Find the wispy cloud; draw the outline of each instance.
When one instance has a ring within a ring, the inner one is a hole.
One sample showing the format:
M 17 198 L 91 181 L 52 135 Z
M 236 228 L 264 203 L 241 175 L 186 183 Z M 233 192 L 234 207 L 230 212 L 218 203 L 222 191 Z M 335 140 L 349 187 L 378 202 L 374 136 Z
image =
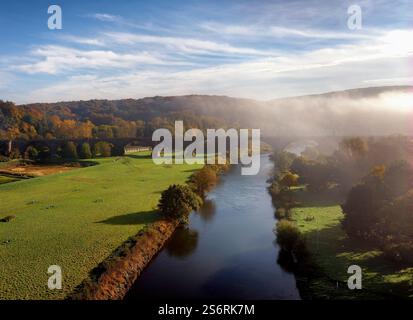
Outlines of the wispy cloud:
M 104 13 L 95 13 L 90 16 L 96 19 L 101 21 L 112 22 L 118 22 L 122 21 L 122 18 L 120 16 Z
M 117 15 L 114 15 L 106 13 L 95 13 L 93 14 L 89 14 L 84 17 L 86 17 L 98 20 L 102 22 L 107 22 L 115 24 L 119 26 L 136 29 L 149 30 L 153 31 L 155 30 L 159 30 L 166 31 L 169 29 L 164 29 L 159 27 L 155 27 L 152 23 L 144 22 L 146 23 L 136 23 L 135 21 L 127 19 L 125 17 Z
M 71 35 L 64 35 L 59 38 L 62 40 L 79 44 L 82 44 L 94 46 L 105 46 L 106 44 L 103 39 L 95 38 L 90 38 L 77 36 Z
M 350 31 L 343 32 L 312 29 L 299 29 L 288 27 L 274 25 L 266 26 L 229 25 L 217 23 L 204 23 L 199 26 L 203 29 L 217 34 L 247 37 L 270 38 L 285 38 L 290 37 L 316 39 L 337 39 L 341 40 L 346 39 L 364 39 L 374 37 L 374 31 L 364 32 L 348 32 Z
M 199 54 L 212 53 L 247 55 L 259 55 L 259 56 L 272 54 L 270 51 L 256 50 L 258 49 L 233 46 L 227 43 L 221 43 L 213 41 L 195 39 L 191 38 L 174 37 L 158 36 L 138 34 L 113 32 L 114 33 L 106 33 L 105 36 L 115 43 L 127 45 L 152 44 L 177 50 L 181 53 Z
M 388 78 L 372 79 L 365 80 L 362 82 L 369 84 L 377 84 L 382 85 L 389 84 L 393 85 L 399 83 L 403 84 L 406 83 L 412 83 L 413 85 L 413 77 L 411 76 L 407 77 Z M 413 102 L 412 105 L 410 106 L 413 106 Z
M 72 71 L 78 69 L 84 69 L 119 68 L 124 69 L 144 65 L 169 65 L 177 63 L 183 64 L 179 62 L 164 60 L 149 53 L 145 52 L 136 52 L 124 54 L 116 53 L 109 50 L 80 50 L 59 46 L 49 45 L 38 47 L 32 52 L 32 56 L 40 58 L 40 60 L 32 63 L 15 66 L 17 70 L 31 74 L 39 73 L 56 74 L 67 71 Z

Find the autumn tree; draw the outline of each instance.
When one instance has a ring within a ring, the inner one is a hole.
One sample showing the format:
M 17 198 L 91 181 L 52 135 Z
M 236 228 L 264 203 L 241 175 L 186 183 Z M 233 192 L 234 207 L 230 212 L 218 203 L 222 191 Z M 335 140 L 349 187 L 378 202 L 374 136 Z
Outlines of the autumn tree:
M 202 203 L 201 198 L 192 191 L 188 186 L 184 185 L 171 185 L 168 189 L 162 192 L 158 207 L 162 214 L 169 218 L 177 218 L 182 221 L 186 221 L 190 212 L 199 208 Z
M 216 184 L 218 180 L 217 174 L 216 171 L 208 166 L 205 166 L 200 170 L 193 174 L 190 179 L 190 183 L 194 190 L 199 196 L 204 197 L 206 193 L 212 189 Z
M 291 187 L 299 185 L 298 184 L 299 176 L 289 171 L 281 178 L 280 183 L 281 186 L 286 188 L 290 191 Z
M 383 180 L 386 170 L 386 166 L 384 165 L 375 165 L 371 171 L 370 171 L 369 175 L 372 176 L 377 177 L 382 180 Z

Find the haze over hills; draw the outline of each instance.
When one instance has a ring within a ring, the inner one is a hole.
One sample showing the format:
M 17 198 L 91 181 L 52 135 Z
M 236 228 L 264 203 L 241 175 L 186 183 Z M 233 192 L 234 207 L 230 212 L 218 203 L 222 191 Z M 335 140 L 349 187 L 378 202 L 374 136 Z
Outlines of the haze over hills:
M 265 117 L 282 119 L 270 127 L 270 131 L 288 135 L 290 131 L 298 135 L 376 135 L 405 134 L 409 133 L 409 119 L 413 106 L 413 86 L 390 86 L 386 87 L 378 87 L 362 88 L 312 95 L 278 99 L 267 102 L 267 113 Z
M 374 135 L 405 134 L 409 133 L 409 118 L 413 102 L 413 86 L 398 86 L 396 87 L 384 87 L 364 88 L 320 94 L 279 99 L 268 101 L 261 101 L 220 96 L 197 95 L 162 97 L 158 96 L 139 99 L 75 101 L 52 103 L 39 103 L 16 106 L 10 103 L 1 103 L 0 108 L 0 137 L 4 139 L 13 128 L 16 136 L 23 138 L 75 138 L 96 136 L 101 138 L 150 135 L 153 129 L 160 127 L 172 128 L 175 120 L 183 120 L 186 127 L 212 128 L 227 127 L 260 128 L 263 136 L 288 135 L 307 136 L 330 135 Z

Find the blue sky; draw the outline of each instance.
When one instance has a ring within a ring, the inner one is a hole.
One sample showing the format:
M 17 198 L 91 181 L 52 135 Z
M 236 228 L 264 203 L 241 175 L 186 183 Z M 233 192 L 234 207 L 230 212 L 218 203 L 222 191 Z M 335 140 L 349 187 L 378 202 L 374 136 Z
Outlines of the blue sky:
M 0 1 L 0 35 L 2 42 L 0 49 L 0 99 L 22 103 L 102 98 L 113 99 L 160 95 L 209 94 L 226 95 L 266 100 L 273 98 L 369 86 L 412 84 L 413 26 L 413 3 L 408 1 L 222 1 L 79 1 L 75 0 L 52 3 L 48 1 Z M 60 5 L 63 13 L 63 30 L 49 30 L 47 9 L 50 4 Z M 350 30 L 347 26 L 348 6 L 358 4 L 362 10 L 362 30 Z

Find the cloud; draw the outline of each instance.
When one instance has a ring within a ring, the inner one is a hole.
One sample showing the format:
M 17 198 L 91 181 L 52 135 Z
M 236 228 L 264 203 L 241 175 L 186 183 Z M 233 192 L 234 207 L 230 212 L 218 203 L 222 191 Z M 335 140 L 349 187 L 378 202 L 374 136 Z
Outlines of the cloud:
M 247 37 L 270 38 L 290 38 L 323 39 L 333 39 L 340 40 L 353 39 L 351 40 L 372 38 L 374 35 L 374 31 L 364 32 L 363 33 L 351 31 L 343 32 L 312 29 L 311 28 L 299 29 L 288 27 L 272 25 L 260 26 L 231 25 L 212 23 L 204 23 L 199 26 L 205 30 L 222 35 L 226 35 Z
M 39 73 L 56 74 L 63 72 L 81 69 L 119 68 L 122 69 L 130 68 L 142 65 L 169 65 L 177 62 L 163 60 L 147 52 L 134 52 L 122 54 L 114 52 L 110 50 L 81 50 L 60 46 L 49 45 L 37 47 L 32 53 L 33 56 L 41 59 L 32 63 L 15 66 L 14 69 L 31 74 Z
M 98 20 L 108 22 L 117 22 L 122 21 L 122 17 L 105 13 L 96 13 L 90 16 Z
M 199 55 L 220 56 L 225 55 L 232 59 L 237 56 L 242 58 L 264 56 L 274 56 L 273 52 L 243 47 L 233 46 L 229 44 L 197 39 L 146 35 L 131 33 L 112 32 L 100 34 L 92 38 L 70 35 L 59 36 L 59 40 L 89 46 L 104 47 L 113 49 L 99 50 L 78 49 L 60 45 L 49 45 L 39 46 L 32 50 L 23 60 L 29 60 L 29 63 L 14 64 L 11 69 L 20 71 L 30 74 L 43 73 L 55 75 L 78 69 L 98 69 L 102 70 L 118 68 L 122 69 L 157 65 L 172 66 L 189 66 L 202 65 L 204 61 Z
M 362 82 L 369 84 L 383 85 L 388 84 L 392 84 L 402 83 L 400 84 L 409 83 L 413 83 L 413 77 L 411 76 L 409 77 L 405 77 L 389 78 L 371 79 L 365 80 Z
M 151 44 L 169 48 L 170 49 L 179 50 L 180 53 L 198 54 L 215 53 L 245 55 L 257 55 L 261 56 L 266 55 L 273 54 L 272 52 L 242 47 L 233 46 L 229 44 L 206 40 L 202 40 L 190 38 L 160 36 L 129 33 L 111 32 L 104 35 L 112 42 L 119 44 L 128 45 Z
M 64 35 L 59 38 L 66 41 L 75 43 L 80 44 L 95 46 L 105 46 L 106 44 L 104 40 L 103 39 L 95 38 L 90 38 L 82 37 L 71 35 Z
M 152 31 L 156 30 L 160 31 L 162 29 L 158 27 L 154 27 L 153 23 L 149 22 L 137 23 L 135 21 L 127 19 L 122 16 L 109 14 L 107 13 L 93 13 L 95 14 L 91 14 L 84 16 L 86 17 L 98 20 L 104 22 L 109 22 L 117 25 L 118 26 L 129 28 L 140 29 L 148 31 Z M 164 32 L 165 31 L 169 29 L 167 29 L 163 29 Z

